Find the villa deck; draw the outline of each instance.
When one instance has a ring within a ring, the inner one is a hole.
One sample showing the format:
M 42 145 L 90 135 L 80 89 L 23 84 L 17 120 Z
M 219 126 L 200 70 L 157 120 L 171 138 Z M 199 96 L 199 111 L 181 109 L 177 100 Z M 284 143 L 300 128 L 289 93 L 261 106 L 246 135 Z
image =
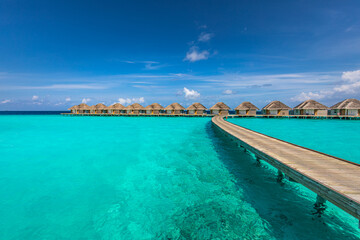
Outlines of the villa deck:
M 313 191 L 318 195 L 317 199 L 319 203 L 324 203 L 324 198 L 350 214 L 360 220 L 360 165 L 349 161 L 306 148 L 277 139 L 236 125 L 224 120 L 223 117 L 216 116 L 212 118 L 212 123 L 224 132 L 235 141 L 239 142 L 239 145 L 255 154 L 257 158 L 268 162 L 279 170 L 279 176 L 284 174 L 299 183 Z

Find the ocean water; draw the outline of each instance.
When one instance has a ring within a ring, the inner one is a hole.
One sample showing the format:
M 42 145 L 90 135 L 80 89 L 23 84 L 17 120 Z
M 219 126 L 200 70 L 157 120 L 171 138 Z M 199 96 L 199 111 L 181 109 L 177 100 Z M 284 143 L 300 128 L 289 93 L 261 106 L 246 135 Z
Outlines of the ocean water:
M 280 239 L 358 239 L 360 235 L 357 220 L 330 204 L 324 215 L 320 217 L 313 214 L 315 194 L 295 183 L 285 181 L 282 185 L 276 182 L 276 170 L 265 164 L 257 165 L 251 153 L 245 153 L 239 149 L 211 124 L 210 118 L 102 117 L 69 117 L 54 115 L 1 115 L 0 123 L 0 239 Z
M 228 121 L 261 133 L 280 139 L 303 146 L 360 164 L 360 120 L 348 120 L 312 119 L 280 118 L 229 118 Z

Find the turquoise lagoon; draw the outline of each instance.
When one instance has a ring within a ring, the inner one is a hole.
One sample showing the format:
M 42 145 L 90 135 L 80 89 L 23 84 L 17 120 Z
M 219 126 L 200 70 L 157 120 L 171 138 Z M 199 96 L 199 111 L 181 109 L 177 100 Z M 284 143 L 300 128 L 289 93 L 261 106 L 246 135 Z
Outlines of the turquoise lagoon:
M 283 140 L 306 147 L 348 160 L 360 164 L 360 121 L 356 120 L 305 119 L 287 118 L 229 118 L 228 121 L 246 128 Z
M 290 239 L 356 239 L 360 237 L 357 220 L 330 204 L 325 214 L 320 218 L 312 214 L 315 194 L 295 183 L 277 184 L 275 169 L 265 164 L 258 166 L 251 153 L 244 153 L 212 126 L 209 118 L 103 117 L 70 117 L 45 115 L 41 116 L 21 115 L 17 116 L 1 115 L 0 123 L 0 239 Z M 283 137 L 290 137 L 292 142 L 298 139 L 288 124 L 294 124 L 308 134 L 315 123 L 320 128 L 333 127 L 352 137 L 346 142 L 325 130 L 316 138 L 311 137 L 302 143 L 307 146 L 355 161 L 359 137 L 358 133 L 360 122 L 295 120 L 287 121 L 268 119 L 234 119 L 230 121 L 268 133 L 286 131 Z

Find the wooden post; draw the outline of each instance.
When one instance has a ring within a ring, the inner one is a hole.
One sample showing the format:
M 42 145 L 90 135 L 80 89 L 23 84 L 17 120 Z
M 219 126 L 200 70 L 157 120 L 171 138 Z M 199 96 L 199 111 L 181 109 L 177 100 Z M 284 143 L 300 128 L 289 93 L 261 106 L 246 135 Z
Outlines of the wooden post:
M 324 212 L 326 208 L 326 199 L 325 199 L 319 195 L 317 195 L 316 202 L 314 205 L 315 213 L 314 211 L 313 215 L 317 214 L 319 218 L 320 216 L 321 218 L 321 216 Z
M 277 182 L 282 182 L 283 178 L 284 180 L 284 175 L 282 171 L 278 170 Z
M 261 166 L 261 162 L 260 159 L 261 161 L 260 157 L 256 156 L 256 166 Z

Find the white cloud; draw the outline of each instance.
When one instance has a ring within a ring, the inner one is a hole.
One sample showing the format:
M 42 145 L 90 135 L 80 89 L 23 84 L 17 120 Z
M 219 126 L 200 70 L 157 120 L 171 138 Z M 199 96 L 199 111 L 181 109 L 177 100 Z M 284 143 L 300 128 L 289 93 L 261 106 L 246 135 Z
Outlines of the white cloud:
M 0 102 L 2 104 L 10 103 L 12 101 L 10 99 L 6 99 Z
M 308 93 L 303 92 L 300 94 L 292 98 L 292 100 L 298 101 L 302 101 L 310 99 L 314 99 L 316 100 L 326 98 L 330 98 L 337 94 L 347 95 L 348 94 L 355 94 L 359 92 L 360 88 L 360 70 L 355 70 L 357 71 L 351 71 L 343 72 L 341 77 L 342 81 L 341 84 L 329 90 L 324 90 L 317 92 L 306 92 Z
M 166 65 L 161 65 L 157 62 L 146 62 L 145 65 L 145 69 L 150 70 L 155 70 L 163 67 Z
M 196 61 L 205 60 L 209 58 L 210 53 L 206 50 L 200 52 L 198 47 L 194 46 L 190 48 L 190 49 L 186 54 L 185 61 L 196 62 Z
M 145 101 L 144 97 L 141 97 L 137 98 L 120 98 L 119 97 L 118 102 L 123 105 L 128 105 L 134 103 L 144 103 Z
M 347 82 L 353 83 L 358 82 L 360 81 L 360 70 L 355 70 L 357 71 L 351 71 L 343 72 L 342 77 L 343 80 Z
M 33 101 L 35 101 L 39 99 L 39 96 L 34 95 L 32 98 Z
M 122 62 L 132 64 L 136 64 L 134 63 L 136 62 L 132 61 L 124 60 L 126 61 L 122 61 Z
M 200 93 L 194 90 L 189 90 L 188 88 L 184 87 L 183 92 L 185 94 L 185 98 L 188 99 L 196 99 L 196 98 L 200 97 Z
M 81 100 L 83 101 L 81 102 L 86 104 L 92 100 L 89 98 L 84 98 Z
M 235 91 L 228 89 L 229 90 L 225 90 L 224 89 L 223 94 L 228 95 L 232 95 L 236 93 Z
M 71 100 L 70 96 L 69 98 L 68 96 L 65 100 L 66 102 L 70 102 Z
M 55 85 L 37 86 L 21 86 L 17 88 L 24 89 L 106 89 L 110 86 L 99 85 L 97 84 L 53 84 Z
M 319 100 L 325 98 L 326 96 L 326 92 L 322 92 L 316 93 L 310 92 L 304 93 L 306 92 L 302 92 L 302 93 L 290 99 L 293 101 L 305 101 L 311 99 L 315 100 Z
M 199 35 L 198 40 L 200 42 L 206 42 L 210 40 L 214 35 L 215 34 L 203 32 Z

